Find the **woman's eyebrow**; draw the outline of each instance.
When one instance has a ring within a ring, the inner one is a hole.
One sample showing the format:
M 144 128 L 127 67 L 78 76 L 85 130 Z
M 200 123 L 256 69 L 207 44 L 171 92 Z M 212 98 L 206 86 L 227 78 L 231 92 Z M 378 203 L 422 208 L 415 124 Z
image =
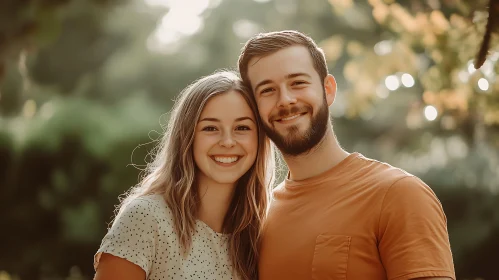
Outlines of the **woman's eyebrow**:
M 208 118 L 204 118 L 198 121 L 200 122 L 204 121 L 221 122 L 219 119 L 215 118 L 210 118 L 206 117 Z M 246 117 L 242 117 L 236 118 L 236 120 L 234 121 L 239 122 L 245 120 L 249 120 L 253 122 L 255 122 L 252 118 L 245 116 Z

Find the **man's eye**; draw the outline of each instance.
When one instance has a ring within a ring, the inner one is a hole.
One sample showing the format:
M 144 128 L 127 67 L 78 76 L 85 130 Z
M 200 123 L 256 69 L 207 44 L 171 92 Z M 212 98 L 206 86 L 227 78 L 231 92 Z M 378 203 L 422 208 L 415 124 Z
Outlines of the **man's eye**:
M 259 93 L 262 94 L 268 93 L 273 91 L 273 88 L 267 88 L 265 89 L 264 89 Z
M 212 126 L 209 126 L 205 127 L 201 130 L 204 131 L 215 131 L 217 130 L 216 127 Z
M 308 83 L 304 81 L 295 81 L 295 83 L 294 81 L 292 85 L 302 85 Z

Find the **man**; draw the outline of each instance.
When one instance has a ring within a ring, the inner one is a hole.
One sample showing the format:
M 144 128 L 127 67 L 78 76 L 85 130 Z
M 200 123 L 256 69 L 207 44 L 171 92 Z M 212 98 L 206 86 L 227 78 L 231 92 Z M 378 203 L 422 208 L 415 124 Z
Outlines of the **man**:
M 256 35 L 246 43 L 239 58 L 239 70 L 244 81 L 253 92 L 266 133 L 281 151 L 289 169 L 288 178 L 275 189 L 262 241 L 259 268 L 260 280 L 297 279 L 397 279 L 455 279 L 452 256 L 449 243 L 445 216 L 440 203 L 431 189 L 418 178 L 402 170 L 381 162 L 366 158 L 358 153 L 349 153 L 342 149 L 336 139 L 329 117 L 329 106 L 335 101 L 336 83 L 334 77 L 328 73 L 324 54 L 312 39 L 297 31 L 281 31 Z

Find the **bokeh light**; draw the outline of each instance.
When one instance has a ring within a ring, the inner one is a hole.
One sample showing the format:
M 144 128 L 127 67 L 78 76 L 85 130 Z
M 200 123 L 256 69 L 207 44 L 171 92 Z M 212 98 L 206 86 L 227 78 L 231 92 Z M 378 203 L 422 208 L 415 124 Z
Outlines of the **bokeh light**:
M 401 81 L 404 86 L 409 88 L 414 86 L 415 85 L 415 81 L 411 74 L 407 74 L 409 73 L 404 73 L 401 77 Z
M 489 84 L 488 80 L 484 78 L 480 78 L 478 81 L 478 86 L 480 90 L 484 91 L 488 91 L 489 89 Z
M 385 85 L 389 90 L 393 91 L 397 90 L 400 86 L 400 82 L 397 76 L 393 75 L 391 75 L 385 78 Z
M 385 40 L 378 43 L 374 46 L 374 50 L 377 55 L 381 56 L 389 54 L 392 50 L 392 42 L 388 40 Z
M 424 108 L 424 112 L 425 118 L 429 121 L 433 121 L 437 118 L 438 114 L 438 112 L 437 110 L 434 106 L 430 105 L 429 105 Z
M 474 64 L 472 60 L 471 59 L 468 63 L 468 67 L 467 69 L 469 74 L 472 74 L 478 70 L 474 67 Z

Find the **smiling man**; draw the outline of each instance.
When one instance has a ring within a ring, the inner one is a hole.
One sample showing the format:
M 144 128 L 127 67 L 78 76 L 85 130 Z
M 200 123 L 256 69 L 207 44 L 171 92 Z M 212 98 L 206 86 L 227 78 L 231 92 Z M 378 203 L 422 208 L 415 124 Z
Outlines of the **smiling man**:
M 453 263 L 447 231 L 446 218 L 439 201 L 431 189 L 418 178 L 402 170 L 366 157 L 358 153 L 348 153 L 338 144 L 329 116 L 329 107 L 334 101 L 337 87 L 334 77 L 328 73 L 326 62 L 323 52 L 310 37 L 295 31 L 282 31 L 260 34 L 250 39 L 245 45 L 239 58 L 239 68 L 242 78 L 253 93 L 265 131 L 281 152 L 289 168 L 288 178 L 275 189 L 262 241 L 259 265 L 259 276 L 261 280 L 296 279 L 366 279 L 374 280 L 389 279 L 455 279 Z

